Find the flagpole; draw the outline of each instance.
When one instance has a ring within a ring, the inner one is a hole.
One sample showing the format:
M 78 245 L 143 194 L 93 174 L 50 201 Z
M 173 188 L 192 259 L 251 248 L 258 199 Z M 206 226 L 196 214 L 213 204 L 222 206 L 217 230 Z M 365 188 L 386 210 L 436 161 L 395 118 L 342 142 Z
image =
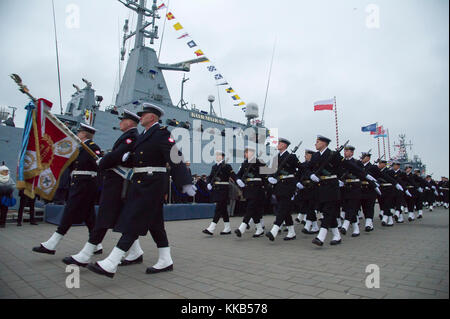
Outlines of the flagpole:
M 337 111 L 336 100 L 336 96 L 334 96 L 334 106 L 335 116 L 336 132 L 336 140 L 337 148 L 339 148 L 339 143 L 338 126 L 338 122 Z
M 57 33 L 56 20 L 55 11 L 54 0 L 52 0 L 53 15 L 54 29 L 55 44 L 56 52 L 57 72 L 58 78 L 59 94 L 60 106 L 60 110 L 61 116 L 63 113 L 62 100 L 61 83 L 60 68 L 59 55 L 58 44 Z
M 387 133 L 388 145 L 388 152 L 389 160 L 391 159 L 390 146 L 390 140 L 389 129 L 387 129 Z
M 383 136 L 383 148 L 385 159 L 387 160 L 386 156 L 386 152 L 385 139 L 384 134 Z
M 378 149 L 378 159 L 381 159 L 380 150 L 380 144 L 379 137 L 377 137 Z

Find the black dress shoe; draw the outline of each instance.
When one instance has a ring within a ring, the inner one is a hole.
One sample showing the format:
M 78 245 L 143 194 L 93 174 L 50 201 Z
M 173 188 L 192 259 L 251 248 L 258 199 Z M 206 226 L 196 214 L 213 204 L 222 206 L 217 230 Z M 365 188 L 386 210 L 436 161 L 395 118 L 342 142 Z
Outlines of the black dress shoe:
M 381 225 L 385 227 L 387 226 L 387 223 L 383 221 Z
M 173 264 L 169 266 L 162 269 L 157 269 L 153 267 L 148 267 L 146 270 L 146 274 L 153 274 L 163 272 L 169 271 L 173 271 Z
M 351 237 L 356 237 L 360 236 L 360 233 L 354 234 L 356 233 L 352 233 Z
M 318 246 L 323 246 L 323 242 L 317 238 L 314 238 L 312 242 L 314 244 Z
M 288 232 L 288 229 L 286 228 L 282 231 L 287 232 Z
M 110 278 L 113 278 L 115 274 L 116 273 L 111 273 L 106 271 L 102 269 L 98 263 L 91 263 L 89 264 L 88 264 L 87 268 L 93 272 L 98 274 L 101 275 L 106 276 Z
M 386 224 L 387 227 L 393 227 L 395 225 L 393 224 Z
M 332 240 L 330 243 L 330 245 L 336 245 L 341 244 L 342 240 Z
M 299 223 L 301 222 L 299 218 L 295 218 L 295 221 Z
M 401 221 L 397 220 L 396 223 L 401 224 L 405 222 L 403 221 Z
M 238 237 L 242 237 L 242 234 L 239 229 L 237 229 L 234 231 L 237 236 Z
M 41 253 L 47 254 L 54 255 L 56 251 L 54 250 L 50 250 L 46 248 L 41 244 L 41 245 L 33 248 L 32 251 L 36 252 Z
M 302 225 L 306 225 L 306 221 L 303 220 L 301 223 Z
M 423 218 L 422 215 L 418 215 L 417 219 L 422 219 Z
M 141 264 L 143 261 L 143 255 L 140 256 L 134 260 L 129 260 L 123 259 L 119 265 L 120 266 L 126 266 L 136 264 Z
M 103 249 L 101 249 L 96 251 L 95 250 L 94 255 L 99 255 L 103 253 Z
M 295 240 L 296 238 L 296 236 L 291 237 L 287 237 L 287 236 L 283 239 L 286 241 Z
M 312 234 L 312 232 L 307 230 L 308 229 L 303 228 L 301 231 L 302 233 L 307 234 Z
M 247 223 L 246 229 L 249 230 L 250 229 L 250 225 L 248 224 Z
M 258 238 L 264 236 L 264 233 L 260 233 L 262 234 L 255 234 L 254 233 L 253 238 Z
M 382 220 L 383 216 L 384 215 L 379 215 L 379 219 Z
M 222 235 L 230 235 L 231 233 L 231 231 L 227 232 L 223 232 L 223 231 L 219 234 Z
M 345 228 L 340 228 L 340 230 L 341 234 L 346 235 L 347 232 Z
M 85 267 L 89 264 L 87 263 L 81 263 L 77 261 L 73 258 L 70 256 L 63 258 L 62 261 L 63 263 L 67 265 L 76 265 L 81 267 Z
M 206 229 L 205 228 L 202 232 L 205 234 L 209 235 L 213 235 L 213 233 Z
M 370 232 L 373 231 L 373 228 L 369 226 L 366 226 L 365 229 L 366 232 Z
M 271 232 L 267 232 L 266 235 L 266 237 L 268 237 L 270 241 L 274 241 L 275 239 L 272 233 Z

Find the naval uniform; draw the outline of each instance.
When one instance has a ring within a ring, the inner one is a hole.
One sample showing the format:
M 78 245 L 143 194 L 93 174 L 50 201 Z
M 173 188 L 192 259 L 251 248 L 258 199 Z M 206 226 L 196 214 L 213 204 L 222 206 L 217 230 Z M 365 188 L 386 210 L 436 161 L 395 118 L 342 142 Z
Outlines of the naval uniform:
M 237 178 L 242 180 L 245 184 L 243 191 L 243 196 L 247 202 L 246 212 L 243 219 L 243 223 L 248 224 L 252 217 L 255 224 L 259 223 L 263 213 L 263 207 L 265 194 L 264 189 L 264 185 L 262 176 L 260 173 L 260 168 L 266 164 L 256 158 L 255 160 L 250 162 L 246 159 L 242 164 L 237 174 Z
M 300 163 L 296 155 L 285 151 L 282 154 L 278 154 L 278 176 L 272 176 L 279 180 L 274 186 L 273 193 L 276 197 L 277 202 L 276 211 L 276 218 L 274 224 L 280 227 L 284 221 L 286 226 L 293 226 L 293 220 L 291 215 L 293 203 L 291 199 L 295 193 L 297 178 L 297 169 L 300 169 Z
M 122 161 L 124 154 L 133 150 L 139 135 L 137 128 L 131 128 L 120 136 L 114 144 L 111 152 L 107 153 L 99 162 L 99 170 L 104 171 L 103 186 L 102 194 L 101 194 L 98 214 L 94 230 L 91 234 L 89 240 L 90 243 L 96 245 L 102 242 L 108 229 L 114 228 L 122 209 L 125 199 L 121 197 L 125 179 L 112 169 L 115 168 L 121 172 L 125 173 L 121 167 L 130 168 L 132 163 L 128 162 L 124 163 Z
M 442 201 L 446 209 L 447 207 L 448 209 L 449 201 L 449 184 L 448 180 L 444 181 L 441 180 L 438 184 L 439 189 L 442 194 Z
M 164 186 L 168 179 L 166 164 L 169 164 L 174 182 L 179 189 L 192 183 L 192 178 L 182 160 L 182 154 L 178 150 L 179 160 L 178 164 L 172 161 L 171 154 L 172 147 L 176 147 L 175 143 L 166 127 L 162 127 L 157 123 L 139 136 L 129 160 L 134 172 L 131 179 L 125 203 L 114 230 L 123 234 L 117 245 L 120 250 L 127 252 L 138 236 L 145 236 L 149 230 L 158 248 L 164 248 L 169 246 L 166 232 L 164 226 L 163 209 L 164 195 L 165 191 Z
M 420 215 L 422 212 L 424 199 L 424 195 L 425 189 L 427 186 L 427 184 L 424 178 L 419 175 L 415 174 L 413 176 L 415 182 L 418 186 L 417 191 L 417 195 L 415 198 L 415 206 L 419 213 Z
M 357 216 L 361 202 L 362 193 L 361 186 L 361 179 L 350 171 L 349 167 L 346 167 L 343 171 L 340 180 L 345 184 L 341 189 L 342 212 L 345 212 L 345 220 L 348 222 L 353 224 L 357 222 Z M 351 162 L 355 166 L 359 166 L 357 162 L 353 157 L 348 159 L 344 159 L 344 162 Z M 358 174 L 362 177 L 368 174 L 360 174 Z
M 407 190 L 413 196 L 409 196 L 405 193 L 404 196 L 409 214 L 409 222 L 410 220 L 415 218 L 413 218 L 413 214 L 415 210 L 415 203 L 419 193 L 417 189 L 421 186 L 420 185 L 416 183 L 414 176 L 411 172 L 406 174 L 406 171 L 403 175 L 402 179 L 405 186 L 405 191 Z
M 230 185 L 229 180 L 231 179 L 236 180 L 237 178 L 231 166 L 223 161 L 220 162 L 213 165 L 210 174 L 207 178 L 207 183 L 211 184 L 212 188 L 211 195 L 211 201 L 216 203 L 215 214 L 213 218 L 213 223 L 217 224 L 221 217 L 225 223 L 229 223 L 229 217 L 227 207 L 229 199 Z
M 71 182 L 69 190 L 68 198 L 60 224 L 56 232 L 61 235 L 65 235 L 73 224 L 79 224 L 84 222 L 91 233 L 95 224 L 95 212 L 94 208 L 97 192 L 97 178 L 98 168 L 95 159 L 81 145 L 79 148 L 79 154 L 76 160 L 70 166 L 71 172 Z M 88 146 L 95 154 L 100 155 L 101 151 L 100 147 L 91 140 L 87 140 L 83 143 Z
M 402 214 L 402 207 L 406 207 L 406 202 L 404 196 L 404 192 L 396 188 L 394 189 L 393 206 L 396 212 L 396 216 L 395 214 L 396 218 L 398 214 Z M 399 169 L 398 170 L 390 169 L 386 172 L 397 181 L 397 183 L 401 185 L 405 192 L 406 189 L 405 178 L 406 173 Z
M 369 219 L 373 222 L 374 214 L 374 209 L 377 196 L 375 189 L 375 185 L 366 181 L 361 181 L 361 205 L 362 211 L 366 220 Z M 358 160 L 358 165 L 368 174 L 376 178 L 381 174 L 377 166 L 374 165 L 369 162 L 365 163 L 365 164 Z M 366 228 L 367 231 L 371 231 L 371 228 Z

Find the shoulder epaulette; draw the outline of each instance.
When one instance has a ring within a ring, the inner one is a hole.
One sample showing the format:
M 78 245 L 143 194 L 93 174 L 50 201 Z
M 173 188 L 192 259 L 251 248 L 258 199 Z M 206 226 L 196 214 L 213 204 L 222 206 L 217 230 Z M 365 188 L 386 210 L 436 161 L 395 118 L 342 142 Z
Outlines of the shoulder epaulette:
M 94 142 L 90 142 L 89 145 L 94 145 L 95 143 Z
M 167 128 L 167 126 L 164 126 L 160 127 L 160 130 L 166 130 Z

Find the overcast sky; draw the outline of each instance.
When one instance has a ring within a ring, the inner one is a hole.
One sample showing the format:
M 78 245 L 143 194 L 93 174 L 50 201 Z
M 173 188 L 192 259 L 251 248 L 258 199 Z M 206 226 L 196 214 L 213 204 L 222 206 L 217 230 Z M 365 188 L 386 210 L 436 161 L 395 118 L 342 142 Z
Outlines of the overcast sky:
M 361 130 L 361 126 L 377 122 L 390 130 L 391 144 L 397 141 L 399 134 L 404 133 L 413 144 L 410 156 L 419 155 L 434 178 L 449 174 L 449 16 L 448 0 L 398 0 L 394 1 L 328 0 L 310 1 L 228 0 L 170 0 L 170 10 L 245 102 L 256 102 L 262 112 L 272 50 L 275 38 L 277 43 L 265 117 L 266 127 L 279 129 L 279 133 L 296 144 L 303 139 L 302 149 L 312 148 L 317 134 L 331 136 L 335 148 L 334 112 L 329 111 L 313 112 L 313 101 L 337 97 L 340 142 L 350 139 L 358 154 L 371 148 L 377 156 L 377 141 Z M 104 97 L 103 106 L 114 104 L 118 86 L 119 34 L 125 18 L 129 18 L 133 30 L 136 20 L 122 4 L 114 0 L 55 0 L 56 8 L 64 109 L 73 91 L 72 83 L 82 86 L 81 77 L 90 80 L 97 94 Z M 23 126 L 26 97 L 19 92 L 8 74 L 18 73 L 36 96 L 47 98 L 55 103 L 54 111 L 59 112 L 59 103 L 51 0 L 0 0 L 0 25 L 2 32 L 2 49 L 0 53 L 0 106 L 16 106 L 20 108 L 16 120 L 17 126 Z M 185 89 L 185 100 L 208 111 L 207 95 L 217 95 L 216 83 L 204 64 L 193 65 Z M 178 34 L 167 21 L 161 56 L 162 63 L 172 63 L 194 58 L 193 50 L 188 48 L 185 40 L 177 40 Z M 245 123 L 244 114 L 222 90 L 220 95 L 222 116 Z M 174 105 L 179 102 L 182 73 L 164 71 Z M 71 3 L 80 8 L 80 28 L 68 28 L 66 10 Z M 372 3 L 379 9 L 379 28 L 369 28 L 366 21 L 376 14 L 365 12 Z M 162 32 L 164 22 L 161 18 L 159 25 Z M 160 41 L 156 41 L 157 52 Z

